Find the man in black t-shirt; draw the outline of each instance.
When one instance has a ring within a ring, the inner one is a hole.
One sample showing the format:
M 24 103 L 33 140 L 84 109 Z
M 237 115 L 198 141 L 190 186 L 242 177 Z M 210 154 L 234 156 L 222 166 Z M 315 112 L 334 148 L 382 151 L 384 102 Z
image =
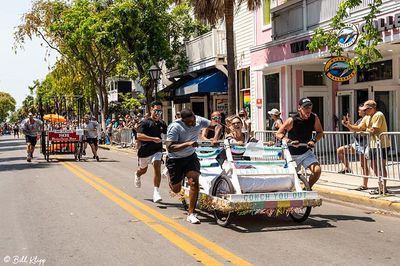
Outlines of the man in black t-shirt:
M 308 168 L 312 173 L 309 179 L 310 188 L 317 182 L 321 174 L 321 168 L 318 160 L 311 149 L 315 146 L 316 142 L 323 137 L 323 129 L 320 120 L 316 114 L 311 112 L 313 105 L 310 99 L 306 98 L 299 99 L 299 101 L 297 114 L 288 118 L 278 130 L 275 136 L 280 140 L 284 139 L 289 144 L 290 142 L 289 150 L 293 160 L 295 161 L 298 168 L 302 166 L 307 169 Z M 306 147 L 298 145 L 306 143 Z M 313 138 L 313 131 L 316 131 L 316 134 Z
M 141 176 L 146 173 L 149 164 L 153 164 L 154 172 L 154 176 L 153 181 L 154 185 L 153 202 L 160 202 L 162 199 L 159 192 L 159 188 L 161 180 L 162 143 L 161 134 L 167 134 L 167 126 L 165 122 L 161 120 L 162 110 L 162 103 L 157 101 L 151 102 L 151 110 L 150 117 L 141 121 L 137 131 L 137 139 L 140 143 L 138 151 L 138 169 L 135 173 L 135 185 L 138 189 L 141 185 Z

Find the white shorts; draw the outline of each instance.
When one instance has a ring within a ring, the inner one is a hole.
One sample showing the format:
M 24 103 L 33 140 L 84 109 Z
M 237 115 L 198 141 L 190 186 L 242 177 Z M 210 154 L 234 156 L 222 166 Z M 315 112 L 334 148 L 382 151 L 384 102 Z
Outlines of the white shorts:
M 299 171 L 302 165 L 305 169 L 306 169 L 313 164 L 319 164 L 319 162 L 312 150 L 309 150 L 303 154 L 299 155 L 292 155 L 292 158 L 295 162 L 297 166 L 296 165 L 296 170 Z
M 141 169 L 147 168 L 149 164 L 153 164 L 156 161 L 161 161 L 162 159 L 162 152 L 158 152 L 150 156 L 141 158 L 140 156 L 138 159 L 138 167 Z

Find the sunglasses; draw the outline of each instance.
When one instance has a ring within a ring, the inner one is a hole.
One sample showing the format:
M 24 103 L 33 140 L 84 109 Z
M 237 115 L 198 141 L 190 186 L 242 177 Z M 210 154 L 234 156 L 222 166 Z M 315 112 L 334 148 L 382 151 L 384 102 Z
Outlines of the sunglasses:
M 215 116 L 216 117 L 211 117 L 212 120 L 217 120 L 215 121 L 220 120 L 221 120 L 221 117 Z
M 164 112 L 161 110 L 154 110 L 154 113 L 158 114 L 162 114 Z

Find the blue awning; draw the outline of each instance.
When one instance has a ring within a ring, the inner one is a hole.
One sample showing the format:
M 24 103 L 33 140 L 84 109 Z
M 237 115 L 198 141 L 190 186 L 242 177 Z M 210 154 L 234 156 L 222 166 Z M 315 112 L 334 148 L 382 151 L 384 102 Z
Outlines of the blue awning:
M 197 93 L 223 92 L 227 92 L 227 77 L 221 71 L 217 70 L 210 73 L 204 74 L 187 82 L 175 90 L 175 96 L 180 96 Z

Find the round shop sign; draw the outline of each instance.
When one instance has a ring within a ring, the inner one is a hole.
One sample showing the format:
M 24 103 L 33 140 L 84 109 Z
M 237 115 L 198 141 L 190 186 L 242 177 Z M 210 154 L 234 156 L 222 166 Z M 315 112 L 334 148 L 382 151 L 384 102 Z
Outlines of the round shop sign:
M 324 71 L 325 71 L 326 76 L 330 79 L 334 81 L 341 82 L 347 81 L 351 79 L 355 76 L 357 70 L 353 69 L 348 69 L 349 67 L 350 58 L 342 56 L 338 56 L 330 59 L 325 65 Z
M 338 33 L 338 42 L 339 46 L 343 48 L 347 48 L 351 46 L 357 41 L 359 34 L 358 28 L 355 25 L 351 24 L 346 24 Z

